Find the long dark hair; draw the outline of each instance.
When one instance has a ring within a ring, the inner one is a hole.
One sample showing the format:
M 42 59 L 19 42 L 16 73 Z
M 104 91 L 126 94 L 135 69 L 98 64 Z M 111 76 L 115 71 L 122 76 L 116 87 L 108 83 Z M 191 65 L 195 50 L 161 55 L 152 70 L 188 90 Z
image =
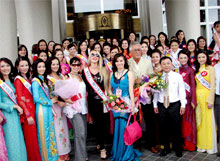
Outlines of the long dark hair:
M 181 43 L 179 39 L 178 40 L 178 36 L 182 31 L 184 34 L 183 42 L 186 43 L 185 36 L 185 34 L 183 30 L 179 30 L 175 33 L 177 34 L 175 35 L 178 41 Z
M 48 59 L 46 63 L 46 74 L 48 75 L 52 73 L 51 67 L 52 63 L 53 60 L 57 60 L 59 64 L 59 68 L 57 72 L 55 73 L 58 75 L 60 75 L 61 71 L 60 62 L 58 59 L 59 58 L 53 57 L 52 57 Z
M 183 54 L 187 56 L 188 58 L 188 63 L 187 61 L 188 66 L 191 66 L 190 59 L 190 52 L 186 49 L 182 49 L 178 54 L 178 59 L 181 53 L 182 54 Z
M 38 78 L 40 81 L 42 86 L 43 86 L 43 82 L 39 77 L 39 73 L 38 75 L 37 68 L 38 64 L 42 62 L 43 63 L 45 64 L 45 68 L 46 66 L 45 62 L 41 59 L 38 59 L 34 61 L 33 64 L 32 68 L 33 70 L 33 78 Z M 43 78 L 45 83 L 48 84 L 46 70 L 43 76 L 45 76 Z
M 100 43 L 99 42 L 95 42 L 97 43 L 94 43 L 91 49 L 92 50 L 90 51 L 95 50 L 95 46 L 98 45 L 100 46 L 100 54 L 103 58 L 103 49 Z
M 29 59 L 25 57 L 18 57 L 15 62 L 15 67 L 18 68 L 20 62 L 22 61 L 26 61 L 28 64 L 29 68 L 26 74 L 27 79 L 30 79 L 31 73 L 31 65 Z M 22 76 L 20 72 L 17 70 L 15 70 L 15 76 L 19 75 Z
M 46 45 L 46 53 L 48 53 L 48 46 L 46 40 L 42 39 L 38 41 L 38 51 L 41 49 L 39 47 L 41 42 L 44 42 Z
M 169 41 L 166 34 L 164 32 L 160 32 L 158 35 L 158 45 L 162 45 L 159 39 L 160 35 L 163 35 L 165 38 L 165 45 L 169 47 Z
M 194 64 L 195 64 L 196 68 L 195 73 L 198 73 L 199 71 L 200 65 L 198 61 L 198 55 L 202 53 L 206 55 L 207 61 L 206 60 L 206 65 L 211 65 L 211 61 L 208 54 L 206 50 L 199 50 L 197 55 L 196 56 Z
M 81 50 L 80 47 L 84 41 L 86 44 L 87 44 L 85 40 L 81 40 L 79 43 L 78 48 L 78 53 L 81 54 Z M 88 56 L 88 47 L 87 45 L 86 55 Z
M 117 70 L 116 64 L 117 60 L 119 57 L 123 57 L 125 63 L 124 66 L 125 69 L 129 69 L 128 63 L 126 57 L 121 53 L 117 53 L 114 57 L 112 63 L 112 69 L 114 74 Z
M 195 40 L 194 39 L 190 39 L 190 41 L 189 39 L 186 45 L 188 50 L 189 43 L 191 43 L 192 42 L 195 46 L 195 50 L 194 51 L 196 56 L 197 52 L 197 45 Z
M 28 51 L 26 46 L 22 44 L 21 43 L 18 47 L 18 57 L 22 57 L 19 55 L 19 51 L 21 51 L 23 47 L 24 49 L 25 47 L 26 53 L 25 57 L 29 58 L 28 57 Z
M 122 51 L 123 54 L 124 52 L 124 48 L 123 50 L 122 45 L 123 41 L 127 41 L 128 44 L 127 53 L 129 53 L 129 40 L 127 39 L 122 39 L 120 43 L 120 47 Z
M 8 60 L 10 59 L 3 57 L 5 58 L 0 58 L 0 65 L 2 61 L 3 62 L 4 62 L 10 65 L 11 69 L 10 73 L 9 74 L 9 79 L 12 84 L 14 81 L 14 72 L 15 70 L 13 65 L 11 61 L 12 60 Z M 1 78 L 4 82 L 5 81 L 3 76 L 0 70 L 0 80 Z

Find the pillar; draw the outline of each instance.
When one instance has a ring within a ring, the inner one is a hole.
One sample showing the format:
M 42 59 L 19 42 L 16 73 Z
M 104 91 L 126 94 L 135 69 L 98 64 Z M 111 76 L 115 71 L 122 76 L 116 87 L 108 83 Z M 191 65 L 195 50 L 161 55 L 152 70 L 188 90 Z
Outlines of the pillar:
M 47 42 L 51 40 L 53 40 L 53 32 L 52 17 L 51 0 L 15 0 L 17 17 L 17 21 L 19 37 L 20 43 L 26 45 L 29 51 L 30 54 L 32 46 L 32 45 L 36 43 L 41 39 L 45 39 Z
M 151 34 L 156 36 L 157 38 L 158 33 L 162 31 L 163 31 L 163 20 L 162 5 L 162 1 L 160 0 L 149 0 L 149 10 L 150 20 L 150 24 Z
M 195 39 L 200 36 L 200 1 L 198 0 L 167 0 L 165 1 L 166 11 L 167 23 L 168 29 L 168 33 L 169 37 L 171 37 L 175 35 L 176 31 L 180 29 L 184 31 L 186 39 L 188 40 L 192 38 Z
M 6 57 L 13 61 L 13 65 L 14 63 L 14 62 L 17 57 L 17 32 L 16 17 L 15 4 L 14 0 L 0 0 L 0 43 L 0 57 Z
M 151 32 L 150 29 L 150 20 L 149 5 L 149 0 L 139 0 L 139 10 L 141 26 L 141 35 L 144 36 L 149 36 L 150 32 Z

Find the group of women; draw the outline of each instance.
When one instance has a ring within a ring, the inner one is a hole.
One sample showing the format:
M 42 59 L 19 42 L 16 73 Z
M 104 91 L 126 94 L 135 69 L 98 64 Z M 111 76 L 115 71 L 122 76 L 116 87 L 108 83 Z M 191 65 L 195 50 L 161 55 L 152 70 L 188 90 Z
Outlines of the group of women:
M 106 134 L 114 123 L 113 143 L 110 158 L 115 161 L 124 160 L 137 160 L 141 153 L 133 148 L 133 145 L 129 146 L 124 144 L 123 135 L 129 115 L 128 113 L 110 111 L 103 102 L 107 100 L 107 94 L 115 94 L 120 92 L 122 97 L 126 97 L 130 99 L 130 107 L 129 112 L 135 114 L 135 107 L 133 87 L 135 81 L 126 60 L 132 58 L 132 48 L 129 48 L 129 44 L 136 40 L 135 33 L 130 33 L 129 39 L 124 39 L 119 42 L 117 38 L 102 40 L 95 43 L 93 38 L 81 41 L 78 45 L 74 42 L 72 43 L 67 39 L 63 40 L 62 44 L 58 44 L 52 41 L 47 44 L 45 40 L 40 40 L 37 45 L 33 45 L 32 55 L 28 53 L 27 48 L 23 45 L 18 46 L 18 57 L 15 62 L 15 66 L 8 58 L 0 58 L 0 160 L 5 161 L 15 161 L 19 160 L 38 161 L 62 161 L 70 159 L 69 154 L 71 150 L 71 146 L 69 138 L 68 123 L 72 124 L 74 133 L 74 161 L 80 161 L 89 160 L 86 149 L 87 127 L 87 121 L 92 122 L 95 126 L 95 134 L 97 141 L 97 148 L 100 152 L 100 158 L 105 159 L 108 157 L 105 145 L 106 141 Z M 182 75 L 185 83 L 187 104 L 185 113 L 182 122 L 182 135 L 184 139 L 183 147 L 187 150 L 192 151 L 196 150 L 204 152 L 205 151 L 212 154 L 217 152 L 216 130 L 213 109 L 215 90 L 215 74 L 214 69 L 211 65 L 210 57 L 219 52 L 220 40 L 220 22 L 215 24 L 216 32 L 214 38 L 216 43 L 215 52 L 207 49 L 206 40 L 204 37 L 199 37 L 197 41 L 191 39 L 186 42 L 183 31 L 179 30 L 169 43 L 166 34 L 162 32 L 158 34 L 158 41 L 153 34 L 149 37 L 145 36 L 141 38 L 142 57 L 152 61 L 153 67 L 155 73 L 162 72 L 160 65 L 160 58 L 165 55 L 171 57 L 174 70 Z M 56 81 L 68 81 L 78 85 L 76 95 L 63 98 L 56 93 Z M 216 63 L 218 59 L 214 59 L 212 63 Z M 119 87 L 122 91 L 117 91 Z

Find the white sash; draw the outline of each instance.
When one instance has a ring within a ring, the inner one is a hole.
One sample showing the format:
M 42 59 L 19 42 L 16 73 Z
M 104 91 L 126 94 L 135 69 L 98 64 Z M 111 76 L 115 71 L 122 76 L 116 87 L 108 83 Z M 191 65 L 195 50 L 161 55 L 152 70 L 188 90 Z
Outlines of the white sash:
M 190 87 L 185 81 L 184 84 L 185 90 L 189 92 L 190 94 Z
M 172 63 L 175 69 L 180 67 L 180 64 L 178 60 L 174 58 L 174 57 L 171 52 L 170 56 L 172 60 Z
M 32 96 L 32 93 L 31 84 L 22 77 L 19 75 L 18 74 L 15 78 L 15 80 L 18 79 L 21 81 L 24 86 L 30 93 Z
M 40 86 L 49 100 L 50 99 L 50 96 L 49 96 L 49 90 L 46 84 L 44 84 L 44 87 L 41 84 L 40 80 L 38 78 L 34 78 L 32 79 L 32 82 L 36 81 Z M 53 114 L 56 118 L 57 115 L 54 109 L 53 109 L 53 106 L 52 106 L 52 112 L 53 112 Z M 45 88 L 47 89 L 45 90 Z M 47 91 L 46 90 L 47 90 Z
M 201 73 L 197 75 L 196 76 L 196 77 L 203 86 L 210 90 L 210 88 L 211 88 L 209 83 L 201 74 Z
M 88 67 L 87 66 L 84 70 L 84 73 L 87 80 L 90 85 L 93 89 L 99 96 L 99 97 L 103 99 L 103 101 L 107 101 L 108 99 L 104 92 L 102 90 L 99 86 L 94 80 L 90 72 Z M 108 112 L 108 107 L 105 105 L 104 104 L 103 111 L 104 113 Z
M 88 63 L 87 57 L 86 59 L 83 55 L 80 54 L 77 54 L 76 57 L 80 59 L 81 60 L 83 60 L 87 65 Z
M 17 102 L 16 97 L 14 92 L 11 88 L 10 86 L 9 86 L 4 82 L 0 79 L 0 87 L 8 96 L 17 106 Z
M 47 79 L 53 83 L 54 85 L 55 81 L 55 78 L 51 77 L 53 76 L 47 75 Z
M 108 61 L 106 57 L 104 60 L 104 62 L 105 66 L 109 72 L 112 72 L 112 66 L 111 62 Z

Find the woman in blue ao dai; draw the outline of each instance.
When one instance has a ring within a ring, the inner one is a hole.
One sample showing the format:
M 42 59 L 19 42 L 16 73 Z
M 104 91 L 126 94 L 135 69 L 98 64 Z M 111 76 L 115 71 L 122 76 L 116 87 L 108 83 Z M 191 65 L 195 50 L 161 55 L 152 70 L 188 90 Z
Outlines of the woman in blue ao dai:
M 127 146 L 124 142 L 124 137 L 123 139 L 124 132 L 130 113 L 134 114 L 135 109 L 133 89 L 134 81 L 132 73 L 128 70 L 128 66 L 127 61 L 123 54 L 117 54 L 114 56 L 113 63 L 113 73 L 111 73 L 110 80 L 110 89 L 112 88 L 113 92 L 110 90 L 109 93 L 112 93 L 122 97 L 129 101 L 129 103 L 127 103 L 131 105 L 129 112 L 125 113 L 126 112 L 113 111 L 113 115 L 115 120 L 114 134 L 112 150 L 111 155 L 111 160 L 118 161 L 139 161 L 138 157 L 142 154 L 140 152 L 134 149 L 133 150 L 133 145 Z
M 8 157 L 9 161 L 27 161 L 27 155 L 26 150 L 23 133 L 22 130 L 20 123 L 20 117 L 19 115 L 23 114 L 23 111 L 21 107 L 17 105 L 15 93 L 15 89 L 13 85 L 13 77 L 12 79 L 13 71 L 13 66 L 10 60 L 6 58 L 1 58 L 0 61 L 0 87 L 1 85 L 0 92 L 0 109 L 4 115 L 7 121 L 7 123 L 3 125 L 3 132 L 5 133 L 4 137 L 8 154 Z
M 57 102 L 57 98 L 50 99 L 49 92 L 49 90 L 46 82 L 47 82 L 45 73 L 46 67 L 45 69 L 45 64 L 42 59 L 38 59 L 34 61 L 33 66 L 33 75 L 32 86 L 33 98 L 36 105 L 36 115 L 35 113 L 37 127 L 37 131 L 38 139 L 41 155 L 41 157 L 42 161 L 57 161 L 58 159 L 57 147 L 55 134 L 53 118 L 52 105 Z

